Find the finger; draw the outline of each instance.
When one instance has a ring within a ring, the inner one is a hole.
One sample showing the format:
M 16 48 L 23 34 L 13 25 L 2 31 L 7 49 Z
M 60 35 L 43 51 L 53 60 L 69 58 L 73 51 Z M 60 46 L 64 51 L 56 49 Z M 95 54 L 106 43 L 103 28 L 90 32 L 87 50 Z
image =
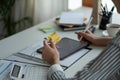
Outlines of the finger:
M 88 39 L 89 34 L 88 36 L 89 32 L 90 31 L 86 31 L 86 33 L 84 32 L 79 32 L 78 37 L 79 40 L 82 36 L 83 37 L 82 40 L 83 41 L 89 40 Z
M 89 30 L 88 29 L 85 33 L 91 34 L 92 32 Z
M 85 31 L 79 32 L 79 34 L 84 35 L 93 33 L 89 30 L 87 30 Z
M 83 36 L 84 38 L 84 32 L 79 32 L 77 36 L 78 36 L 78 40 L 79 39 Z
M 79 34 L 77 37 L 79 41 L 81 37 L 81 36 Z
M 51 47 L 46 39 L 45 41 L 44 39 L 44 48 L 50 48 Z
M 45 60 L 46 60 L 46 56 L 45 58 L 46 54 L 47 54 L 45 49 L 43 47 L 42 52 L 42 59 Z
M 50 39 L 50 45 L 52 48 L 56 48 L 56 46 L 52 39 Z
M 48 42 L 45 38 L 44 42 L 44 46 L 48 46 Z

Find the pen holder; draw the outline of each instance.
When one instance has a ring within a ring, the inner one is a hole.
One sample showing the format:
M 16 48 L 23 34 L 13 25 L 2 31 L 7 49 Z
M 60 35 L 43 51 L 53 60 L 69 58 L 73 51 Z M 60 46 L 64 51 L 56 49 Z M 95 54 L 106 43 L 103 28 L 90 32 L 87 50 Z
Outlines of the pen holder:
M 106 26 L 107 24 L 112 22 L 112 15 L 110 16 L 105 16 L 107 15 L 103 16 L 105 15 L 101 16 L 101 19 L 99 29 L 104 30 L 106 30 Z

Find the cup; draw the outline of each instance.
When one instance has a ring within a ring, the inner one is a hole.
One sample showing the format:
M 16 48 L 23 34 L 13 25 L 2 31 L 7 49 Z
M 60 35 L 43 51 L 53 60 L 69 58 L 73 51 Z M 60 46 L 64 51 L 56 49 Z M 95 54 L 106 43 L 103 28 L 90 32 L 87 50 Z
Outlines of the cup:
M 111 23 L 112 21 L 112 16 L 108 17 L 109 16 L 103 16 L 105 15 L 101 16 L 101 19 L 99 29 L 104 30 L 106 30 L 106 25 Z
M 106 28 L 107 26 L 107 30 L 109 37 L 115 37 L 117 32 L 120 30 L 120 25 L 118 24 L 114 24 L 110 23 L 112 24 L 107 24 Z

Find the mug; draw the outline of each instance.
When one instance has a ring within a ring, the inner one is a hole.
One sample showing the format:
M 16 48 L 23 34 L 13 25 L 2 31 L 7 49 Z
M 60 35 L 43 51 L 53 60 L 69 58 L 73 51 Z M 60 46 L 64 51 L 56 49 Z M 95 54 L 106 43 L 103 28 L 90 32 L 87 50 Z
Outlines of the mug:
M 110 23 L 112 24 L 107 24 L 106 28 L 107 26 L 107 30 L 109 37 L 115 37 L 117 32 L 120 30 L 120 25 L 118 24 L 114 24 Z
M 99 27 L 99 29 L 104 30 L 106 30 L 106 25 L 111 23 L 112 21 L 112 16 L 108 17 L 109 16 L 102 16 L 101 21 Z

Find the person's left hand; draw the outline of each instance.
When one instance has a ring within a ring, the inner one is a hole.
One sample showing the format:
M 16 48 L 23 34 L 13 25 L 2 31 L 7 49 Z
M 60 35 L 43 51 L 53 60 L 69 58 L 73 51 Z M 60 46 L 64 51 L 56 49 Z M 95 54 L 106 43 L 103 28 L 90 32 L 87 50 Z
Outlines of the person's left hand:
M 55 64 L 59 64 L 59 53 L 57 49 L 55 44 L 54 44 L 52 40 L 49 41 L 49 42 L 46 40 L 44 40 L 44 46 L 42 50 L 42 56 L 45 61 L 47 61 L 47 63 L 49 63 L 51 65 Z

